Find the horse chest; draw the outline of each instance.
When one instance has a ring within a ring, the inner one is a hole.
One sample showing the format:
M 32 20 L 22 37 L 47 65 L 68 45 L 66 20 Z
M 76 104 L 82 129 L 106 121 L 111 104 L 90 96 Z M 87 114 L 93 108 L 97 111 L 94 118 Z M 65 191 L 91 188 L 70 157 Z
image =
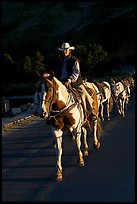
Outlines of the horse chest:
M 65 113 L 67 114 L 62 114 L 58 116 L 52 117 L 46 122 L 48 125 L 52 125 L 54 127 L 58 129 L 61 129 L 63 131 L 69 131 L 70 129 L 75 123 L 76 122 L 72 115 L 72 113 Z

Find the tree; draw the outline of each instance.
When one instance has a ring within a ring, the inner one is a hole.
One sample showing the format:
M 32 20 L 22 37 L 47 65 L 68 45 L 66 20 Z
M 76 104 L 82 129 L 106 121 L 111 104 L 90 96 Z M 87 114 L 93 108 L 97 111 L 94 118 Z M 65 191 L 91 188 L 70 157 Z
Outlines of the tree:
M 14 62 L 10 55 L 6 53 L 4 55 L 5 62 L 7 62 L 7 64 L 12 65 Z
M 32 64 L 31 59 L 29 56 L 25 56 L 25 62 L 24 60 L 23 70 L 26 72 L 31 72 L 32 68 Z
M 96 64 L 100 62 L 105 62 L 108 58 L 108 53 L 104 50 L 103 50 L 102 46 L 95 43 L 93 44 L 89 43 L 86 47 L 86 45 L 76 45 L 76 51 L 77 55 L 81 58 L 82 63 L 84 63 L 86 65 L 92 65 Z
M 89 77 L 91 74 L 92 70 L 97 64 L 101 64 L 105 63 L 108 59 L 108 54 L 102 47 L 102 46 L 95 43 L 91 44 L 90 42 L 88 45 L 76 45 L 76 54 L 79 59 L 80 59 L 81 69 L 82 74 L 85 75 Z
M 32 57 L 26 56 L 24 60 L 23 69 L 26 73 L 35 73 L 39 76 L 40 76 L 44 73 L 45 69 L 45 65 L 46 66 L 43 62 L 45 58 L 41 53 L 40 51 L 37 51 L 36 54 L 35 53 Z
M 34 70 L 39 76 L 45 72 L 45 68 L 46 64 L 43 63 L 43 62 L 45 58 L 41 53 L 40 51 L 37 51 L 36 54 L 33 65 L 34 67 L 33 68 Z

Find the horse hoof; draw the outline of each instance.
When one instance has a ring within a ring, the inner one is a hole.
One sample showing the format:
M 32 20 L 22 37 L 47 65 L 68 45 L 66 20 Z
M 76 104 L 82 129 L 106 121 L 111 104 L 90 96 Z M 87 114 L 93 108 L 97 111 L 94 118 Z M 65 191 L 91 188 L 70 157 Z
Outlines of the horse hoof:
M 58 168 L 56 175 L 56 181 L 60 182 L 60 180 L 61 182 L 63 178 L 62 174 L 62 170 L 61 170 Z
M 63 180 L 62 174 L 60 172 L 57 176 L 56 174 L 56 181 L 59 182 Z
M 84 155 L 85 157 L 88 156 L 88 151 L 84 151 Z
M 84 154 L 84 156 L 88 156 L 88 149 L 85 148 L 83 152 Z
M 84 160 L 82 159 L 83 160 L 78 160 L 78 165 L 81 167 L 85 166 L 84 165 Z
M 61 177 L 57 177 L 56 180 L 57 182 L 61 182 L 63 180 L 62 175 Z
M 79 163 L 79 166 L 82 167 L 84 166 L 84 163 Z
M 97 150 L 100 146 L 100 142 L 95 143 L 94 141 L 93 145 Z

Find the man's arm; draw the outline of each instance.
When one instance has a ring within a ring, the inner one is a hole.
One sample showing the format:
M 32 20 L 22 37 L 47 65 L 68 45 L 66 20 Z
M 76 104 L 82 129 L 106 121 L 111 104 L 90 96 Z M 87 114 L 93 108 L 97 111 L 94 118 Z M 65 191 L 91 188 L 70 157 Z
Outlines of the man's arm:
M 78 60 L 77 60 L 74 65 L 72 70 L 73 70 L 71 75 L 69 76 L 68 81 L 69 83 L 73 82 L 72 83 L 76 82 L 79 76 L 80 72 L 80 66 Z

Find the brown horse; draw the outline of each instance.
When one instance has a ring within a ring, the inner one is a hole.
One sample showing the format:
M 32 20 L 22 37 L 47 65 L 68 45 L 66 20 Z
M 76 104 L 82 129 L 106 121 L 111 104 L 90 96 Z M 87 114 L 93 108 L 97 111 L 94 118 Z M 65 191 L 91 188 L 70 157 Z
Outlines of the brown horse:
M 93 140 L 94 147 L 99 148 L 100 144 L 98 137 L 101 136 L 102 130 L 100 123 L 98 119 L 92 121 L 88 121 L 88 126 L 84 124 L 85 117 L 84 110 L 82 104 L 78 102 L 72 93 L 55 77 L 53 73 L 45 73 L 41 78 L 41 79 L 38 83 L 37 90 L 35 94 L 34 107 L 33 112 L 38 112 L 39 116 L 44 118 L 46 120 L 47 124 L 51 125 L 52 131 L 56 144 L 56 158 L 57 178 L 56 176 L 57 181 L 62 181 L 62 138 L 64 132 L 69 132 L 75 139 L 76 144 L 78 152 L 78 161 L 80 166 L 84 166 L 84 162 L 83 155 L 88 155 L 87 132 L 86 127 L 91 127 L 91 123 L 93 123 L 93 132 L 94 142 Z M 98 111 L 97 96 L 95 92 L 93 92 L 92 96 L 94 103 L 93 103 L 96 114 L 98 118 Z M 84 137 L 84 153 L 82 153 L 81 146 L 81 136 L 82 132 Z
M 110 112 L 112 111 L 113 107 L 113 99 L 111 95 L 111 89 L 110 85 L 107 81 L 103 81 L 99 82 L 96 81 L 96 82 L 89 83 L 91 82 L 85 82 L 85 86 L 86 86 L 95 90 L 97 95 L 98 104 L 98 108 L 99 116 L 101 116 L 101 120 L 104 121 L 104 107 L 106 103 L 106 110 L 107 116 L 107 120 L 110 120 Z

